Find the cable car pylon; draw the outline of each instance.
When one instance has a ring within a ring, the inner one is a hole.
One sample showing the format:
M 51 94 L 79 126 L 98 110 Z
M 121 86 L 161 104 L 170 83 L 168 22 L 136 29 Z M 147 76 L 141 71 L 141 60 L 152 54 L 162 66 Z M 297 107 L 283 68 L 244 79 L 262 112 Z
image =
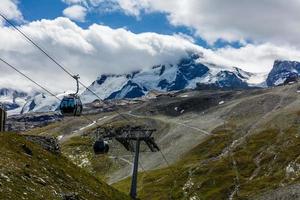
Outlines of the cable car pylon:
M 96 134 L 100 134 L 98 138 L 93 147 L 95 154 L 103 154 L 108 153 L 109 148 L 106 140 L 110 140 L 115 139 L 124 146 L 126 150 L 136 153 L 134 155 L 134 159 L 132 175 L 130 193 L 131 199 L 137 199 L 137 189 L 138 171 L 140 148 L 141 142 L 144 142 L 151 152 L 157 152 L 161 150 L 156 143 L 153 136 L 152 136 L 156 129 L 150 129 L 139 127 L 133 127 L 135 128 L 123 129 L 118 133 L 111 130 L 104 129 L 105 134 L 101 134 L 98 128 Z

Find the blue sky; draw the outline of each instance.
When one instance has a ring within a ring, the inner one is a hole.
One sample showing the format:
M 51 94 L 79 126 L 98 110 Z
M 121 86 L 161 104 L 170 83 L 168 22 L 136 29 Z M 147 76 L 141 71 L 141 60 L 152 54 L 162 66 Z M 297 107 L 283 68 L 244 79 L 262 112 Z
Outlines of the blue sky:
M 118 10 L 116 11 L 109 12 L 93 11 L 89 13 L 88 12 L 85 22 L 75 22 L 83 28 L 87 28 L 89 26 L 94 23 L 106 25 L 112 28 L 125 28 L 135 33 L 152 32 L 170 35 L 179 33 L 183 33 L 192 37 L 194 31 L 190 28 L 182 26 L 172 26 L 168 21 L 165 14 L 156 12 L 154 13 L 142 13 L 142 15 L 138 17 L 124 14 L 126 13 Z M 43 19 L 54 19 L 61 16 L 64 9 L 68 8 L 68 5 L 59 0 L 24 0 L 26 1 L 21 1 L 19 7 L 25 19 L 29 21 L 33 21 Z M 194 37 L 195 41 L 202 46 L 208 47 L 207 43 L 199 37 Z
M 153 12 L 149 13 L 141 12 L 140 16 L 129 15 L 119 10 L 108 12 L 101 12 L 101 10 L 95 10 L 88 12 L 84 22 L 76 22 L 80 27 L 84 28 L 88 28 L 93 23 L 106 25 L 112 28 L 125 28 L 135 33 L 154 32 L 160 34 L 172 35 L 175 34 L 184 34 L 192 38 L 196 44 L 206 48 L 222 48 L 228 46 L 239 48 L 243 46 L 239 41 L 230 42 L 220 39 L 213 44 L 209 44 L 203 39 L 199 36 L 196 36 L 194 28 L 181 25 L 182 26 L 177 26 L 171 25 L 167 17 L 166 13 L 158 12 Z M 44 19 L 54 19 L 63 16 L 63 10 L 70 6 L 60 0 L 26 0 L 24 1 L 20 1 L 19 8 L 22 13 L 24 18 L 28 21 L 32 21 Z

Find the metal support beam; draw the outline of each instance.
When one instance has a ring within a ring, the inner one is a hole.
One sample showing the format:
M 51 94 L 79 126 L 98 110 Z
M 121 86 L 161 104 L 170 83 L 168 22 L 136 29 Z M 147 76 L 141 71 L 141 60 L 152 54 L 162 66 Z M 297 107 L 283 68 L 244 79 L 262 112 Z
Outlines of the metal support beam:
M 131 199 L 136 199 L 137 195 L 137 187 L 138 171 L 139 158 L 140 146 L 140 141 L 138 138 L 136 141 L 135 153 L 133 169 L 132 176 L 131 185 L 130 196 L 133 198 Z
M 6 119 L 7 115 L 5 109 L 4 111 L 4 106 L 0 105 L 0 132 L 4 132 L 5 130 Z
M 118 130 L 102 129 L 102 131 L 99 127 L 96 132 L 97 137 L 102 139 L 103 140 L 111 139 L 115 139 L 125 147 L 127 151 L 135 152 L 133 169 L 132 174 L 130 193 L 130 195 L 133 199 L 137 199 L 137 190 L 138 170 L 139 160 L 140 148 L 141 142 L 144 142 L 146 145 L 151 151 L 152 152 L 156 152 L 161 151 L 159 147 L 156 143 L 153 136 L 151 135 L 157 130 L 155 129 L 148 129 L 141 127 L 134 127 L 132 128 L 126 128 Z M 133 142 L 135 142 L 135 147 L 133 143 Z

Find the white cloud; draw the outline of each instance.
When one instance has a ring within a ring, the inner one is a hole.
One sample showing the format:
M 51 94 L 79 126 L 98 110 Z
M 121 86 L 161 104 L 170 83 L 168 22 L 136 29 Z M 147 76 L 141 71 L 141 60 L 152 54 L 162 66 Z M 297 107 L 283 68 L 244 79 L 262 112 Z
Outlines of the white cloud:
M 61 1 L 69 5 L 71 5 L 77 4 L 78 5 L 82 5 L 86 7 L 93 7 L 97 6 L 101 3 L 105 1 L 106 0 L 63 0 Z
M 141 11 L 150 12 L 161 12 L 166 14 L 171 24 L 175 26 L 183 25 L 195 29 L 197 35 L 202 37 L 210 43 L 214 43 L 216 40 L 221 39 L 228 41 L 237 41 L 252 40 L 256 42 L 269 42 L 281 45 L 289 44 L 300 47 L 300 39 L 299 41 L 300 29 L 299 23 L 300 19 L 300 0 L 288 0 L 284 1 L 280 0 L 225 0 L 163 0 L 105 0 L 98 3 L 111 2 L 117 3 L 119 8 L 129 15 L 139 16 Z
M 190 50 L 200 50 L 200 48 L 188 41 L 178 36 L 169 36 L 152 33 L 135 34 L 124 29 L 112 29 L 106 26 L 98 25 L 95 24 L 84 30 L 66 18 L 58 18 L 54 20 L 43 20 L 30 23 L 19 27 L 35 41 L 43 47 L 47 49 L 50 54 L 55 56 L 57 60 L 71 70 L 81 75 L 83 81 L 88 85 L 97 78 L 96 77 L 102 73 L 125 73 L 162 63 L 171 62 L 176 62 Z M 52 62 L 26 41 L 13 29 L 6 27 L 0 27 L 0 55 L 37 81 L 54 91 L 61 92 L 75 87 L 74 81 L 70 78 Z M 22 78 L 18 79 L 16 73 L 8 68 L 2 63 L 0 63 L 1 77 L 0 83 L 1 87 L 14 84 L 18 87 L 27 87 L 31 84 Z M 9 84 L 1 80 L 10 80 Z
M 275 60 L 277 59 L 284 60 L 293 60 L 300 61 L 300 50 L 296 48 L 289 46 L 277 46 L 270 43 L 266 43 L 264 44 L 256 45 L 250 44 L 238 49 L 230 47 L 215 50 L 203 49 L 205 57 L 204 61 L 208 62 L 212 62 L 217 65 L 221 65 L 238 67 L 250 72 L 269 72 L 271 69 Z
M 135 15 L 136 16 L 140 15 L 140 12 L 143 7 L 141 5 L 142 2 L 129 0 L 118 0 L 118 3 L 120 7 L 121 8 L 127 13 L 131 15 Z
M 1 0 L 0 3 L 0 10 L 1 14 L 5 15 L 8 19 L 13 19 L 19 21 L 23 21 L 23 17 L 22 14 L 18 8 L 17 3 L 18 5 L 18 1 L 16 0 Z M 2 20 L 1 18 L 0 22 Z
M 179 35 L 170 36 L 153 33 L 149 33 L 135 34 L 125 29 L 113 29 L 109 27 L 95 24 L 86 29 L 81 28 L 67 18 L 58 18 L 54 20 L 46 20 L 36 21 L 19 27 L 34 40 L 43 47 L 61 63 L 73 72 L 81 75 L 82 81 L 88 85 L 95 80 L 97 76 L 103 73 L 126 73 L 159 64 L 170 63 L 177 63 L 180 58 L 186 55 L 186 51 L 193 51 L 203 53 L 204 57 L 204 61 L 227 66 L 237 66 L 249 71 L 261 72 L 270 70 L 275 59 L 283 59 L 300 60 L 300 51 L 295 48 L 287 46 L 277 46 L 269 43 L 258 45 L 247 45 L 241 49 L 227 48 L 215 50 L 205 49 L 192 43 L 192 42 Z M 54 92 L 61 92 L 75 88 L 74 80 L 69 77 L 53 63 L 19 35 L 16 31 L 7 27 L 0 27 L 0 55 L 12 64 L 19 68 L 34 79 Z M 8 68 L 2 63 L 0 63 L 1 78 L 0 83 L 0 87 L 9 86 L 19 88 L 31 88 L 32 84 Z
M 87 9 L 85 7 L 78 5 L 75 5 L 71 6 L 65 9 L 63 12 L 64 15 L 69 18 L 76 21 L 83 22 L 85 21 L 85 18 L 87 14 Z

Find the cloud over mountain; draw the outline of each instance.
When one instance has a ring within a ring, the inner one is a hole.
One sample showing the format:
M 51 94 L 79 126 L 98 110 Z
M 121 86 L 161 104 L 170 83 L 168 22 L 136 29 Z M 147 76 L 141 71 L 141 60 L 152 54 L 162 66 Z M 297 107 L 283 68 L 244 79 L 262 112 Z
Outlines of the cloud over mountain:
M 44 48 L 61 63 L 73 72 L 81 75 L 82 81 L 88 85 L 99 75 L 103 73 L 109 73 L 120 74 L 151 67 L 158 64 L 171 63 L 176 63 L 189 52 L 196 52 L 203 55 L 203 61 L 226 66 L 235 66 L 251 72 L 265 72 L 270 70 L 275 59 L 300 60 L 300 53 L 298 45 L 284 44 L 279 45 L 280 38 L 274 42 L 257 43 L 247 44 L 240 48 L 227 47 L 216 49 L 206 49 L 197 45 L 191 40 L 179 34 L 165 35 L 149 32 L 136 34 L 124 28 L 115 29 L 105 25 L 93 24 L 86 28 L 81 27 L 67 18 L 61 17 L 55 19 L 34 21 L 20 25 L 19 28 Z M 19 35 L 16 31 L 9 27 L 1 25 L 0 30 L 0 55 L 37 81 L 49 88 L 54 92 L 61 92 L 74 88 L 75 84 L 73 80 L 64 73 L 53 63 Z M 146 12 L 165 12 L 172 23 L 188 25 L 189 20 L 207 19 L 212 16 L 218 21 L 220 17 L 218 12 L 206 13 L 207 17 L 201 17 L 201 12 L 196 13 L 196 8 L 201 10 L 203 6 L 209 6 L 205 4 L 198 5 L 197 2 L 205 2 L 205 0 L 197 1 L 180 1 L 174 0 L 171 6 L 170 1 L 127 0 L 119 0 L 114 2 L 114 6 L 118 5 L 120 9 L 124 9 L 128 14 L 139 15 L 141 11 Z M 0 68 L 2 75 L 0 82 L 1 87 L 31 88 L 31 84 L 1 63 Z M 19 20 L 23 18 L 15 0 L 4 0 L 0 2 L 1 7 L 8 6 L 11 10 L 5 14 L 11 19 Z M 92 0 L 63 0 L 70 6 L 79 5 L 87 8 L 96 7 L 108 1 Z M 273 33 L 287 38 L 287 43 L 293 40 L 293 31 L 297 32 L 298 28 L 294 26 L 294 30 L 283 28 L 280 33 Z M 215 32 L 218 36 L 206 39 L 213 40 L 220 37 L 226 39 L 221 32 L 209 27 L 218 26 L 213 20 L 209 20 L 208 26 L 200 26 L 207 30 Z M 191 25 L 197 29 L 199 23 L 190 21 Z M 228 23 L 228 30 L 231 34 L 231 27 Z M 291 33 L 291 37 L 287 37 L 287 32 Z M 195 19 L 188 17 L 193 14 Z M 282 26 L 287 26 L 282 20 Z M 276 37 L 270 37 L 271 42 Z M 265 5 L 269 1 L 262 1 Z M 296 13 L 290 11 L 291 16 Z M 248 19 L 243 18 L 246 24 Z M 237 39 L 236 34 L 232 39 Z M 239 10 L 234 6 L 233 10 Z M 274 26 L 275 30 L 280 26 Z M 205 30 L 200 34 L 206 34 Z M 236 1 L 237 6 L 241 4 Z M 246 36 L 253 34 L 242 34 Z M 178 13 L 174 13 L 177 8 Z M 220 2 L 219 6 L 224 5 Z M 283 10 L 287 8 L 283 6 Z
M 84 30 L 66 18 L 58 18 L 54 20 L 44 20 L 32 22 L 19 28 L 23 31 L 55 57 L 68 68 L 72 71 L 81 74 L 83 81 L 88 84 L 93 80 L 101 73 L 123 73 L 151 66 L 157 64 L 168 62 L 176 62 L 189 51 L 199 51 L 201 48 L 184 39 L 177 36 L 170 36 L 151 33 L 135 34 L 125 29 L 112 29 L 106 26 L 95 24 Z M 0 49 L 0 53 L 6 60 L 30 75 L 40 82 L 55 90 L 58 88 L 65 90 L 73 86 L 73 80 L 67 77 L 63 72 L 23 38 L 15 31 L 11 28 L 1 26 L 0 31 L 1 36 L 0 41 L 1 45 Z M 3 64 L 0 64 L 1 71 L 5 71 L 4 78 L 0 80 L 0 85 L 6 84 L 3 80 L 7 77 L 12 76 L 16 76 L 14 72 L 10 70 Z M 13 80 L 20 86 L 26 84 L 26 82 Z

